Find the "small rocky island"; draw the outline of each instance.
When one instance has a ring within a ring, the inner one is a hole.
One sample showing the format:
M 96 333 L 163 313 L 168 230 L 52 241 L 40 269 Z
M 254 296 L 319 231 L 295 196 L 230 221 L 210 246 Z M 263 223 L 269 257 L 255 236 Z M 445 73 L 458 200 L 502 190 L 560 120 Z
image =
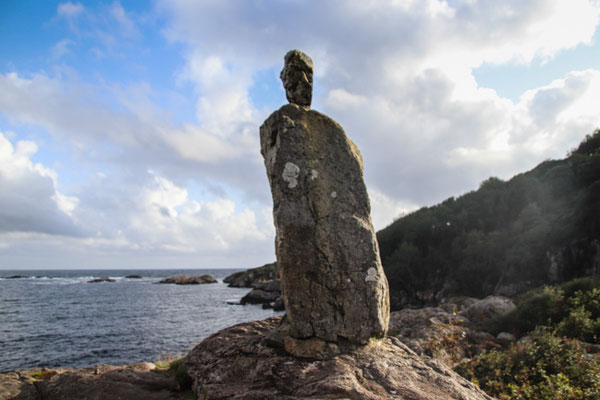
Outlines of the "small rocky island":
M 217 281 L 212 275 L 208 274 L 203 275 L 194 277 L 182 276 L 174 276 L 160 281 L 155 283 L 162 284 L 190 285 L 217 283 Z
M 87 281 L 87 283 L 104 283 L 104 282 L 108 283 L 112 283 L 116 282 L 116 280 L 108 277 L 104 277 L 102 278 L 97 278 Z

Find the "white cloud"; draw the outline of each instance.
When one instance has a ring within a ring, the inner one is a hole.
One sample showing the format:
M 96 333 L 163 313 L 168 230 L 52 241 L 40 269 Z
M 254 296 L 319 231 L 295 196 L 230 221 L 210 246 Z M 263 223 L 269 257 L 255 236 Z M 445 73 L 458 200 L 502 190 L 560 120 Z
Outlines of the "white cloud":
M 369 194 L 371 205 L 371 213 L 373 225 L 376 231 L 382 229 L 389 225 L 394 220 L 399 217 L 417 209 L 419 205 L 417 204 L 410 204 L 397 201 L 387 196 L 375 189 L 370 189 Z
M 249 125 L 255 126 L 258 121 L 253 114 L 255 114 L 248 96 L 248 89 L 252 82 L 251 77 L 252 70 L 239 65 L 227 64 L 220 56 L 203 56 L 195 50 L 187 58 L 186 68 L 180 73 L 180 80 L 188 80 L 194 83 L 199 97 L 197 103 L 197 118 L 201 122 L 202 127 L 216 135 L 226 137 L 247 129 Z
M 50 51 L 51 55 L 53 59 L 58 60 L 70 52 L 69 46 L 71 46 L 75 43 L 72 40 L 68 39 L 62 39 L 53 46 Z
M 59 192 L 57 188 L 57 176 L 56 172 L 37 163 L 33 163 L 30 158 L 37 152 L 38 148 L 36 144 L 30 141 L 18 141 L 15 147 L 0 131 L 0 198 L 0 233 L 16 233 L 23 232 L 73 236 L 81 236 L 81 230 L 71 215 L 78 203 L 78 199 Z
M 86 245 L 98 247 L 108 246 L 113 242 L 124 248 L 137 251 L 143 254 L 165 251 L 191 255 L 202 254 L 218 255 L 231 254 L 232 257 L 242 257 L 244 252 L 257 248 L 264 252 L 272 246 L 273 226 L 261 217 L 265 210 L 239 207 L 230 199 L 222 198 L 206 201 L 191 199 L 187 190 L 153 171 L 148 171 L 137 183 L 129 182 L 133 186 L 125 187 L 121 182 L 111 181 L 111 177 L 105 177 L 82 189 L 81 203 L 78 209 L 78 218 L 86 221 L 93 235 L 86 239 Z M 102 196 L 85 195 L 102 188 L 106 194 Z
M 57 12 L 58 16 L 62 17 L 71 18 L 75 17 L 79 15 L 83 12 L 84 6 L 80 3 L 67 2 L 58 4 Z
M 110 7 L 110 14 L 117 22 L 123 34 L 128 37 L 139 37 L 139 32 L 134 21 L 132 19 L 126 12 L 118 0 Z
M 62 253 L 62 260 L 89 250 L 91 254 L 120 255 L 129 261 L 132 252 L 137 254 L 133 262 L 152 254 L 183 254 L 197 260 L 192 266 L 198 266 L 210 259 L 219 259 L 219 264 L 232 266 L 245 260 L 263 261 L 265 253 L 271 253 L 273 230 L 272 222 L 265 216 L 271 213 L 267 207 L 256 209 L 240 206 L 226 198 L 203 201 L 191 200 L 186 189 L 151 171 L 133 181 L 123 183 L 118 177 L 101 174 L 76 190 L 78 197 L 58 192 L 58 173 L 30 160 L 38 150 L 37 145 L 29 141 L 20 141 L 14 146 L 0 132 L 0 247 L 6 250 L 7 257 L 25 247 L 42 248 L 44 252 Z M 71 266 L 70 261 L 65 260 L 63 266 Z M 93 261 L 78 266 L 95 265 Z
M 597 103 L 596 93 L 576 89 L 573 75 L 572 84 L 555 89 L 570 103 L 542 101 L 543 89 L 534 103 L 523 100 L 517 104 L 499 97 L 495 91 L 478 86 L 471 71 L 483 63 L 529 62 L 536 58 L 547 60 L 563 50 L 591 42 L 600 16 L 598 3 L 584 0 L 567 1 L 455 2 L 432 1 L 425 2 L 327 2 L 315 7 L 293 2 L 270 4 L 267 11 L 261 4 L 225 1 L 205 3 L 179 1 L 159 2 L 159 9 L 172 16 L 167 31 L 168 38 L 188 44 L 192 57 L 188 57 L 187 70 L 197 72 L 195 79 L 202 95 L 198 109 L 234 110 L 251 86 L 246 72 L 281 64 L 283 55 L 291 48 L 300 48 L 313 57 L 316 69 L 316 83 L 322 96 L 314 98 L 314 104 L 339 121 L 363 152 L 369 187 L 401 204 L 430 204 L 475 188 L 479 182 L 491 175 L 506 177 L 530 167 L 548 157 L 560 157 L 600 123 L 599 117 L 586 112 L 583 119 L 581 109 Z M 209 91 L 201 82 L 217 82 L 214 88 L 229 87 L 219 77 L 235 77 L 235 95 L 222 104 L 220 90 Z M 252 115 L 253 111 L 244 103 L 242 115 Z M 217 119 L 228 121 L 234 113 L 229 112 Z M 210 115 L 199 112 L 199 117 L 210 121 Z M 540 130 L 541 121 L 546 121 L 547 129 Z
M 212 164 L 253 152 L 258 146 L 258 137 L 245 130 L 229 132 L 229 137 L 223 138 L 220 132 L 215 133 L 191 124 L 175 125 L 168 122 L 168 116 L 163 113 L 149 101 L 147 96 L 134 88 L 123 90 L 115 90 L 89 85 L 84 85 L 42 75 L 36 75 L 28 79 L 14 73 L 0 74 L 0 110 L 13 119 L 42 126 L 55 135 L 81 151 L 93 153 L 93 147 L 100 145 L 108 145 L 106 157 L 113 158 L 115 154 L 110 154 L 110 147 L 117 153 L 124 148 L 128 151 L 141 151 L 147 156 L 153 153 L 160 153 L 162 159 L 167 158 L 166 162 L 179 163 L 181 157 L 199 162 Z M 92 100 L 107 94 L 115 97 L 126 110 L 115 110 L 108 104 Z M 130 163 L 135 161 L 129 153 L 124 161 Z M 122 94 L 135 94 L 133 99 Z

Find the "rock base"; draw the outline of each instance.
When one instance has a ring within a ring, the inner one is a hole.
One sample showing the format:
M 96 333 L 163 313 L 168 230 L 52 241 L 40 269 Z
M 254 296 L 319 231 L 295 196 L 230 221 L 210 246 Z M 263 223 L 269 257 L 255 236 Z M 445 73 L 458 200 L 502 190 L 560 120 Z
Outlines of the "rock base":
M 183 359 L 187 370 L 193 381 L 193 389 L 201 399 L 276 399 L 280 400 L 303 399 L 370 399 L 374 400 L 393 399 L 432 400 L 436 399 L 491 400 L 484 392 L 446 367 L 433 360 L 420 357 L 397 339 L 388 337 L 380 340 L 373 340 L 367 345 L 348 350 L 343 349 L 339 354 L 317 359 L 296 358 L 281 348 L 273 347 L 272 336 L 282 322 L 280 316 L 262 321 L 243 323 L 223 330 L 204 340 Z
M 16 371 L 5 374 L 0 374 L 0 400 L 66 400 L 85 399 L 89 400 L 122 399 L 167 400 L 178 398 L 182 395 L 177 384 L 173 378 L 165 372 L 157 371 L 153 363 L 140 363 L 124 366 L 111 366 L 103 365 L 95 367 L 76 369 L 57 369 Z

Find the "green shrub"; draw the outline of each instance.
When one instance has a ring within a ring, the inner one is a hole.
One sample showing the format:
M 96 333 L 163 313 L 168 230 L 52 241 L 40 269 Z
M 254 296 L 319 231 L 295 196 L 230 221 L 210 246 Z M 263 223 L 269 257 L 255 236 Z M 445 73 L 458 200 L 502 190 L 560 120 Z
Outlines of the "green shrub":
M 570 298 L 576 295 L 574 294 L 579 291 L 584 292 L 588 292 L 594 289 L 600 289 L 600 277 L 593 276 L 591 277 L 586 277 L 574 279 L 564 283 L 560 285 L 560 286 L 563 291 L 566 298 Z
M 600 343 L 600 281 L 597 277 L 591 277 L 577 279 L 558 286 L 548 286 L 525 293 L 517 301 L 517 308 L 511 312 L 492 321 L 489 328 L 492 332 L 509 331 L 519 337 L 527 334 L 538 326 L 547 326 L 555 329 L 558 335 L 593 343 Z
M 505 350 L 492 350 L 458 366 L 455 371 L 479 386 L 490 395 L 502 400 L 600 400 L 600 363 L 587 358 L 579 342 L 554 336 L 547 328 L 537 328 L 527 339 L 519 341 Z
M 557 334 L 561 336 L 568 337 L 589 342 L 596 342 L 596 321 L 592 320 L 590 312 L 586 311 L 584 307 L 579 307 L 570 311 L 569 315 L 557 324 Z
M 560 288 L 549 286 L 528 292 L 521 297 L 517 302 L 517 308 L 511 312 L 492 321 L 491 326 L 491 330 L 497 333 L 501 331 L 510 331 L 518 337 L 522 336 L 539 326 L 555 324 L 562 320 L 568 312 L 565 307 L 564 291 Z

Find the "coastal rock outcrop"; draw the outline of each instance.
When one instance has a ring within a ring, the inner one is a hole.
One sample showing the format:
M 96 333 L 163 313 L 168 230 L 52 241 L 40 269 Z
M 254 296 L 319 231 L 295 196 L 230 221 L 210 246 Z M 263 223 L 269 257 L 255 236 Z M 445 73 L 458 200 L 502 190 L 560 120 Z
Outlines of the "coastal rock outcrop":
M 276 263 L 272 263 L 244 271 L 237 272 L 226 277 L 223 281 L 230 287 L 249 288 L 254 288 L 240 300 L 240 304 L 262 304 L 264 308 L 272 308 L 276 311 L 284 311 L 284 306 L 281 294 L 280 282 Z
M 139 363 L 125 366 L 111 366 L 103 365 L 95 367 L 76 369 L 54 369 L 17 371 L 5 374 L 0 374 L 0 400 L 57 400 L 86 399 L 91 400 L 122 399 L 167 400 L 181 397 L 181 392 L 175 379 L 164 371 L 157 371 L 153 363 Z
M 279 279 L 276 263 L 270 263 L 262 266 L 234 273 L 223 279 L 223 282 L 228 284 L 229 287 L 248 288 L 255 288 L 259 285 L 265 282 Z
M 289 103 L 270 115 L 260 128 L 261 150 L 269 179 L 274 205 L 277 262 L 287 317 L 286 350 L 294 352 L 302 344 L 297 340 L 321 341 L 322 345 L 344 341 L 364 345 L 373 337 L 383 337 L 387 331 L 389 316 L 388 284 L 382 268 L 375 233 L 371 223 L 369 199 L 363 177 L 362 158 L 356 145 L 348 139 L 340 125 L 325 115 L 310 109 L 310 97 L 308 93 L 312 88 L 312 62 L 308 56 L 294 49 L 286 55 L 284 68 L 281 74 Z
M 282 301 L 277 301 L 281 299 L 280 281 L 276 280 L 270 280 L 262 283 L 258 285 L 242 298 L 240 302 L 242 305 L 249 304 L 261 304 L 265 305 L 264 308 L 275 308 L 276 303 L 282 303 Z
M 200 276 L 195 277 L 181 276 L 176 276 L 165 279 L 155 283 L 162 284 L 168 284 L 187 285 L 200 284 L 217 283 L 217 280 L 209 274 L 205 274 Z
M 263 400 L 326 399 L 384 400 L 393 399 L 429 400 L 450 399 L 475 400 L 493 400 L 478 388 L 443 365 L 431 359 L 420 357 L 394 337 L 370 341 L 369 345 L 356 347 L 342 354 L 322 359 L 299 359 L 277 348 L 267 346 L 265 339 L 281 322 L 281 316 L 261 321 L 243 323 L 223 330 L 204 340 L 183 359 L 187 372 L 194 382 L 193 390 L 205 399 L 259 399 Z

